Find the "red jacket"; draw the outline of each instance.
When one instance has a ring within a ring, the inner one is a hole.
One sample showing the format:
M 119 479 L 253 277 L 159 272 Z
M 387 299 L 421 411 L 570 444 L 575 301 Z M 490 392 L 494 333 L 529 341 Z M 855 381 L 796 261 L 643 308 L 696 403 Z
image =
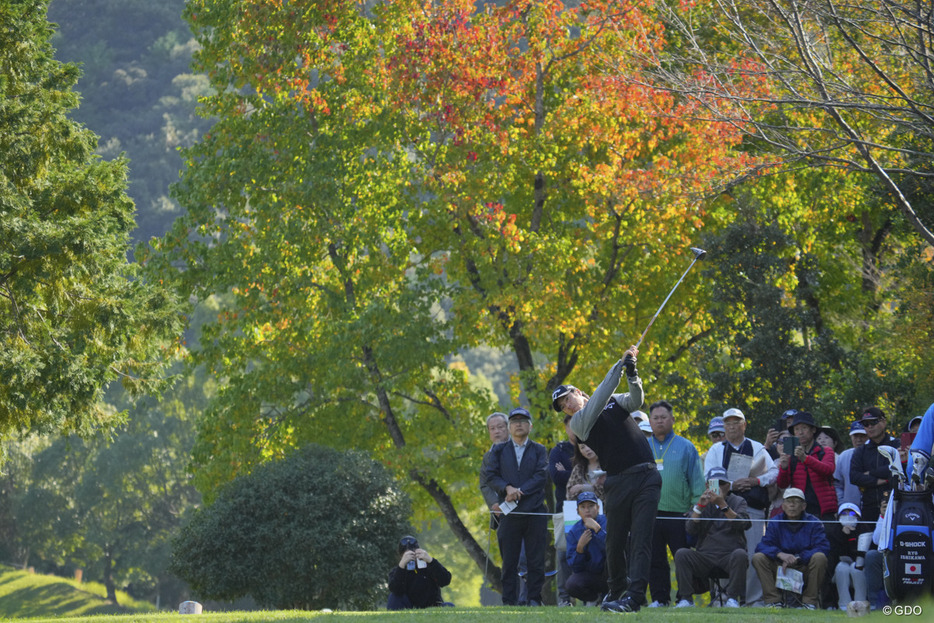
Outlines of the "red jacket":
M 835 469 L 835 455 L 832 448 L 825 448 L 814 442 L 803 464 L 794 456 L 790 457 L 787 467 L 779 469 L 777 484 L 779 488 L 795 487 L 801 489 L 807 495 L 807 484 L 809 480 L 817 499 L 820 509 L 820 515 L 837 513 L 838 503 L 833 482 L 833 476 Z M 812 500 L 808 500 L 808 511 L 815 515 L 812 510 Z

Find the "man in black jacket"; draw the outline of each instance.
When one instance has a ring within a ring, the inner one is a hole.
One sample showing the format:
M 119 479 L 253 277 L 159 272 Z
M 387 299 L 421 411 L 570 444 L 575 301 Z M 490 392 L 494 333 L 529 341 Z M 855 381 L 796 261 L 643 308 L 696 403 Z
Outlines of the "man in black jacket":
M 400 563 L 389 572 L 389 584 L 390 594 L 387 606 L 387 610 L 398 610 L 416 608 L 425 608 L 445 605 L 441 595 L 441 588 L 449 585 L 452 577 L 449 571 L 438 561 L 421 548 L 413 536 L 404 536 L 399 542 Z
M 891 489 L 891 477 L 888 460 L 879 454 L 878 446 L 890 446 L 898 449 L 901 442 L 886 432 L 886 416 L 882 410 L 876 407 L 867 407 L 860 420 L 870 440 L 854 451 L 850 466 L 850 482 L 860 488 L 861 498 L 862 521 L 873 522 L 879 517 L 881 501 Z
M 510 439 L 493 446 L 483 467 L 483 478 L 500 497 L 499 507 L 502 513 L 497 534 L 503 562 L 502 571 L 503 605 L 519 605 L 519 585 L 518 568 L 520 552 L 524 543 L 527 563 L 527 585 L 528 603 L 520 605 L 540 606 L 542 602 L 542 590 L 544 583 L 544 560 L 549 516 L 546 512 L 544 496 L 547 474 L 546 470 L 548 453 L 545 446 L 529 439 L 532 426 L 531 415 L 525 408 L 512 409 L 508 416 Z

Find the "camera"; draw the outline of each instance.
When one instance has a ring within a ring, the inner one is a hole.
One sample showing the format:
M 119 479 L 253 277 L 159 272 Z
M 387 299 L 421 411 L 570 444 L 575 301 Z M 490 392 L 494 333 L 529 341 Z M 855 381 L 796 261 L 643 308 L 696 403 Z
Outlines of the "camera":
M 784 438 L 783 439 L 783 453 L 789 455 L 793 455 L 796 447 L 797 447 L 801 444 L 797 436 L 789 436 Z
M 407 551 L 414 551 L 418 549 L 419 545 L 417 539 L 411 536 L 405 536 L 400 540 L 398 549 L 400 556 Z M 406 570 L 414 570 L 416 566 L 415 560 L 407 562 Z

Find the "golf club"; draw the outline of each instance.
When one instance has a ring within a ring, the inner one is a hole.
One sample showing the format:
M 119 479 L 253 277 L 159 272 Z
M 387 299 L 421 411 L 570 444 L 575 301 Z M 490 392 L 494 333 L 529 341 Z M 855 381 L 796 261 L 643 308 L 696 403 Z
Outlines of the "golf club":
M 888 446 L 878 446 L 877 451 L 888 460 L 890 473 L 893 478 L 897 480 L 899 490 L 905 490 L 905 473 L 903 472 L 900 459 L 898 455 L 898 449 Z
M 659 308 L 649 322 L 636 344 L 636 349 L 640 346 L 648 331 L 664 307 L 684 278 L 698 260 L 703 260 L 706 255 L 706 251 L 702 249 L 694 247 L 689 247 L 694 256 L 693 260 L 664 300 Z

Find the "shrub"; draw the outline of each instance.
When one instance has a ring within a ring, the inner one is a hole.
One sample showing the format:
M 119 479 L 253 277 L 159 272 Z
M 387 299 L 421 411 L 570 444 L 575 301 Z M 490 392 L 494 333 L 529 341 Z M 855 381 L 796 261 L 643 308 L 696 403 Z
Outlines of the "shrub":
M 171 569 L 203 599 L 233 600 L 249 595 L 264 607 L 308 609 L 332 608 L 371 609 L 386 596 L 388 571 L 397 561 L 396 549 L 399 537 L 409 531 L 410 502 L 384 468 L 360 452 L 346 452 L 310 445 L 278 461 L 268 463 L 222 487 L 212 505 L 198 510 L 174 541 Z

